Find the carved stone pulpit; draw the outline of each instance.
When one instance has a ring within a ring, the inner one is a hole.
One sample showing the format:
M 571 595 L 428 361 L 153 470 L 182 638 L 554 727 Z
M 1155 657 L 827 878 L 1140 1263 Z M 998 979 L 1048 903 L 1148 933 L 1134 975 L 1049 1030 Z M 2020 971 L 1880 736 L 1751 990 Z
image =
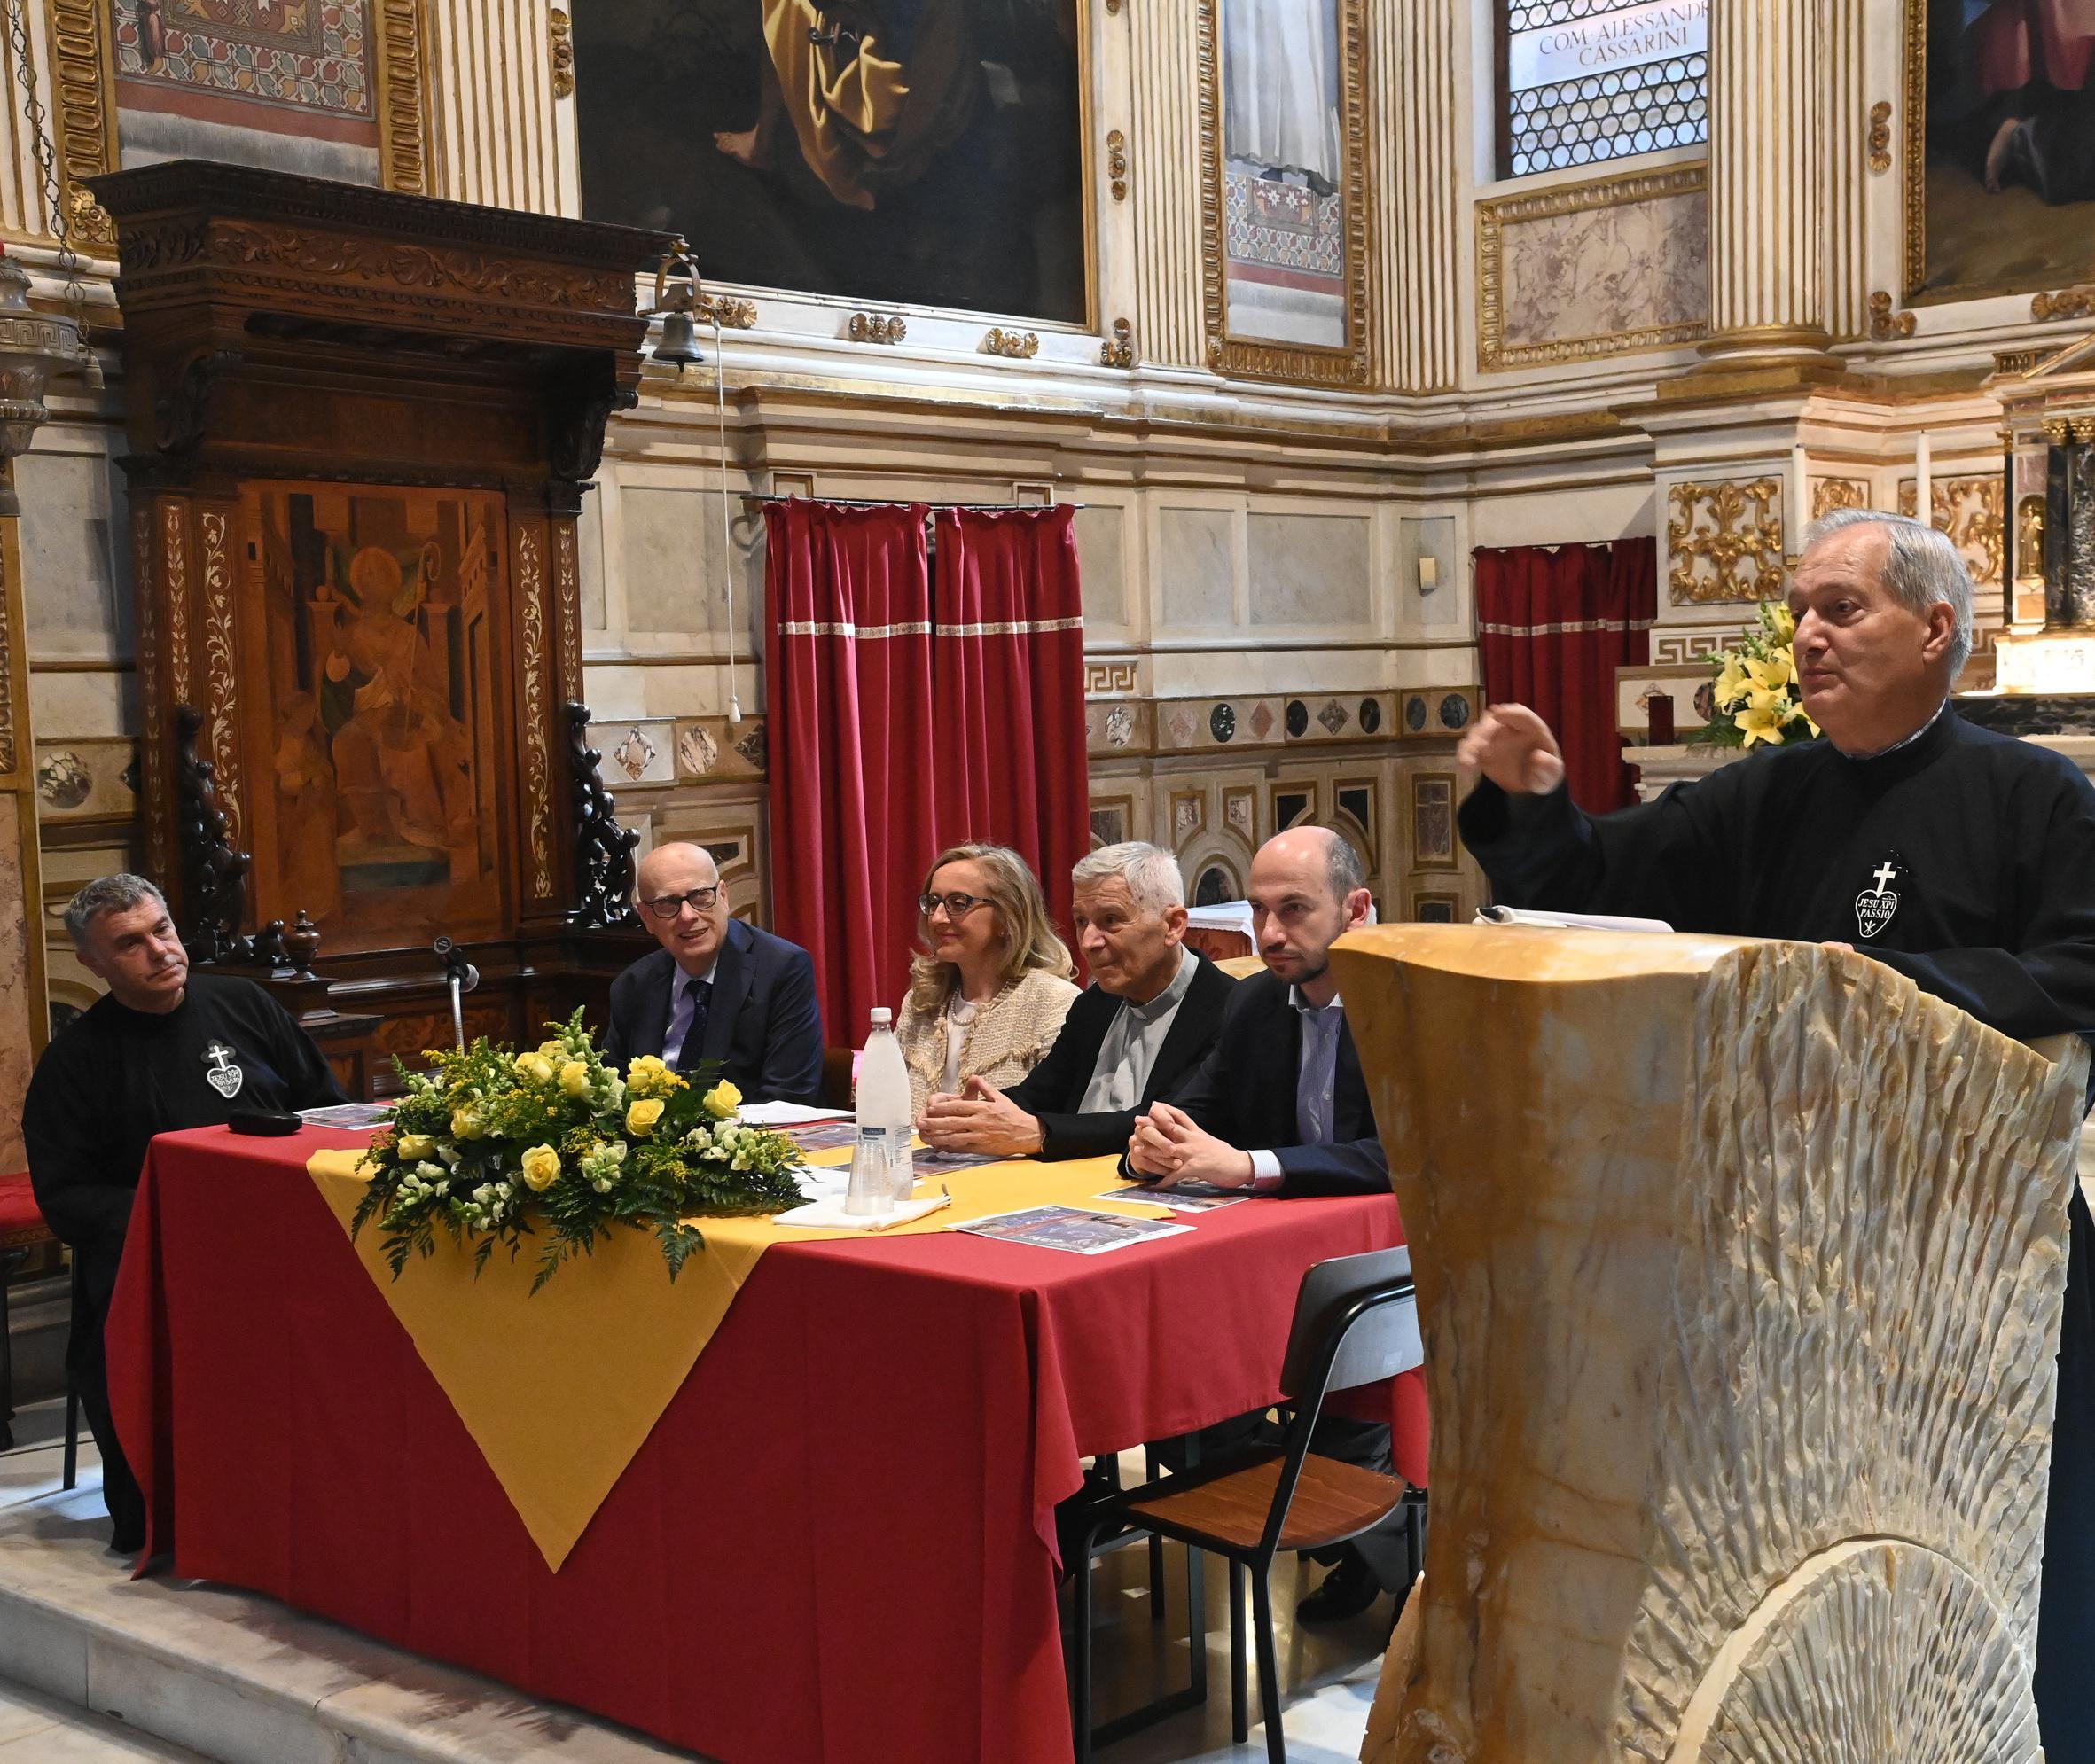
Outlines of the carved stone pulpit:
M 1432 1411 L 1432 1524 L 1424 1581 L 1394 1640 L 1366 1753 L 1372 1764 L 1752 1764 L 1764 1760 L 1896 1759 L 1903 1764 L 2036 1764 L 2032 1672 L 2069 1198 L 2087 1057 L 2076 1040 L 2051 1058 L 1997 1034 L 1867 958 L 1796 943 L 1491 927 L 1385 927 L 1348 936 L 1333 956 L 1413 1251 Z

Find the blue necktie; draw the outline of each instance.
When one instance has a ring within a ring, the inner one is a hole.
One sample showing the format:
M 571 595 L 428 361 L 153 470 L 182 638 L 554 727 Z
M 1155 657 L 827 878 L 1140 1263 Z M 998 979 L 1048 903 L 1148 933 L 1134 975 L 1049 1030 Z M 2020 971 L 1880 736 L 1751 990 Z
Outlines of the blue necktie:
M 1327 1144 L 1333 1140 L 1338 1035 L 1342 1021 L 1341 1011 L 1335 1006 L 1302 1010 L 1302 1052 L 1298 1080 L 1297 1124 L 1301 1144 Z
M 687 1049 L 695 1057 L 702 1051 L 709 1011 L 711 980 L 688 977 L 681 981 L 664 1041 L 662 1057 L 666 1065 L 676 1070 L 684 1069 Z

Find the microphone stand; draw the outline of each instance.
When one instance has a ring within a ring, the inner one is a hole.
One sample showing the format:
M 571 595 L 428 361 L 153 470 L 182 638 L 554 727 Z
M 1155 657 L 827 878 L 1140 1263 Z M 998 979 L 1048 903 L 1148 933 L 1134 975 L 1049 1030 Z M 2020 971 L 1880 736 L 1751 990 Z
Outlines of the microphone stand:
M 435 939 L 434 952 L 443 962 L 446 971 L 457 1049 L 462 1054 L 467 1047 L 463 1013 L 463 995 L 478 987 L 480 978 L 477 969 L 447 934 Z

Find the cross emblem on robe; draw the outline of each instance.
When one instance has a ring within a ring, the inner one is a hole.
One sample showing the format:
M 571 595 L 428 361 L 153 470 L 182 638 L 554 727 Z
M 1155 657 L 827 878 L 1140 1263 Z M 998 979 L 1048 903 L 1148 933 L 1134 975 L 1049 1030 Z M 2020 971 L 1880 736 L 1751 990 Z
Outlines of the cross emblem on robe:
M 1896 874 L 1895 867 L 1888 861 L 1880 867 L 1873 874 L 1877 886 L 1875 892 L 1880 897 L 1886 892 L 1886 888 Z

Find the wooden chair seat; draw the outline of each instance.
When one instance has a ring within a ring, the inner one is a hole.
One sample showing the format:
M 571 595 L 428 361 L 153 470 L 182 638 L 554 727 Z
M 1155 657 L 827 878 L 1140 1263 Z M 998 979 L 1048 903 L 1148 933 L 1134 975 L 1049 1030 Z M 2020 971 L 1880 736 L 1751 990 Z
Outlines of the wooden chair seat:
M 1130 1503 L 1127 1511 L 1183 1539 L 1247 1551 L 1258 1548 L 1272 1508 L 1284 1456 L 1277 1452 L 1270 1458 L 1188 1487 Z M 1351 1537 L 1385 1518 L 1403 1501 L 1406 1486 L 1403 1479 L 1311 1453 L 1307 1456 L 1278 1543 L 1281 1549 L 1309 1550 Z

